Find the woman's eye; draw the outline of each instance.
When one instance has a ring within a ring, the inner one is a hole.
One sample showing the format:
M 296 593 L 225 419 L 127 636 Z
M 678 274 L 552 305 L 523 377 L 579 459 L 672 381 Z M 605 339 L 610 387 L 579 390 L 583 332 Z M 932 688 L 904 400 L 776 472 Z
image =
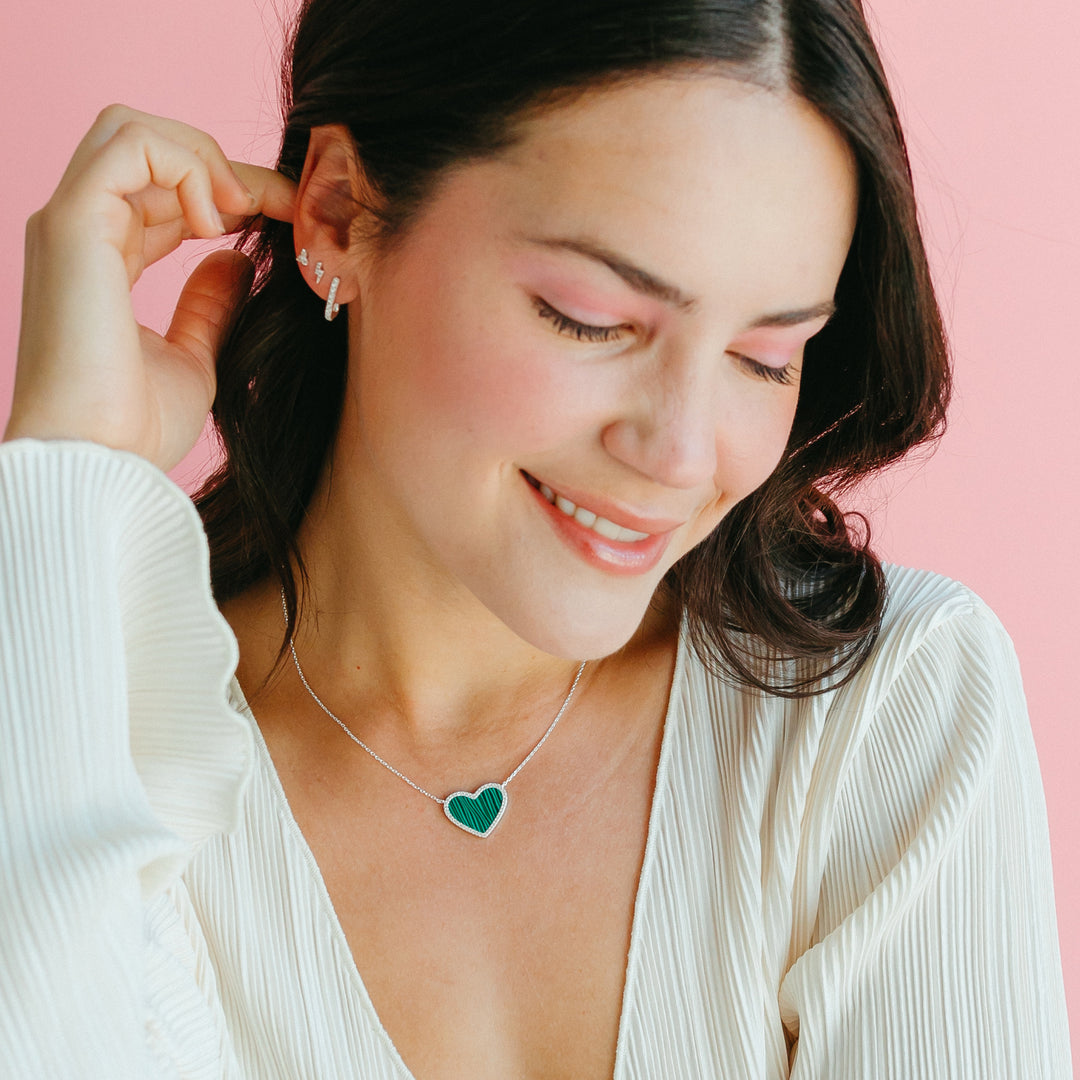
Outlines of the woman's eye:
M 533 301 L 539 315 L 553 324 L 559 332 L 574 337 L 579 341 L 600 342 L 610 341 L 620 336 L 628 328 L 624 325 L 610 326 L 596 326 L 582 323 L 570 318 L 537 296 Z
M 741 354 L 734 354 L 745 369 L 755 376 L 768 381 L 787 386 L 794 385 L 796 381 L 797 370 L 790 362 L 781 367 L 767 365 Z
M 631 327 L 622 324 L 614 326 L 598 326 L 582 323 L 571 318 L 555 308 L 541 298 L 535 297 L 534 304 L 539 315 L 554 325 L 559 332 L 573 337 L 580 341 L 604 342 L 616 339 Z M 737 352 L 734 356 L 748 372 L 761 379 L 786 386 L 795 385 L 798 370 L 790 363 L 780 367 L 765 364 Z

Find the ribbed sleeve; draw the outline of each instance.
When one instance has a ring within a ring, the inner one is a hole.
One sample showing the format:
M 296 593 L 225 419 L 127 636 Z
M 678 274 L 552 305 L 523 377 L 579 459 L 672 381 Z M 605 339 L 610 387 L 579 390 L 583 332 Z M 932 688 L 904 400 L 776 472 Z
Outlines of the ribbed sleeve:
M 227 686 L 236 662 L 236 641 L 211 600 L 205 538 L 191 502 L 167 478 L 143 460 L 86 443 L 41 443 L 25 440 L 0 446 L 0 731 L 0 1074 L 16 1078 L 168 1076 L 151 1033 L 157 1026 L 146 971 L 155 951 L 147 943 L 147 909 L 178 877 L 204 839 L 235 826 L 252 758 L 250 729 L 227 705 Z
M 973 1080 L 1064 1080 L 1071 1075 L 1044 798 L 1015 655 L 1005 631 L 987 607 L 969 594 L 943 616 L 915 602 L 886 640 L 859 691 L 842 698 L 827 727 L 811 800 L 821 813 L 831 803 L 832 822 L 811 934 L 781 985 L 780 1004 L 785 1026 L 799 1035 L 791 1078 L 969 1078 Z

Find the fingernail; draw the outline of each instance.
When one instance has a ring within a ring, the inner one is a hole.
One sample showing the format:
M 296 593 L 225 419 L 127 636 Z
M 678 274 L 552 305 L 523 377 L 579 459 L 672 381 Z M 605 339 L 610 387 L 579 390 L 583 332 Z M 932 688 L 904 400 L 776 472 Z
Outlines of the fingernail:
M 258 205 L 257 200 L 253 192 L 236 176 L 236 182 L 238 186 L 245 195 L 252 210 L 256 209 Z
M 220 213 L 215 206 L 214 211 L 214 217 L 218 231 L 219 229 L 218 235 L 224 235 L 227 231 L 226 227 Z

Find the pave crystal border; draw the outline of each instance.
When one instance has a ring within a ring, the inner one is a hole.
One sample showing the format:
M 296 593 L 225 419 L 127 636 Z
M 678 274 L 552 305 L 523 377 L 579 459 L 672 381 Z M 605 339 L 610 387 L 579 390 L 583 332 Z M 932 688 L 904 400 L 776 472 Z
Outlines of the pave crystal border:
M 464 831 L 480 838 L 485 838 L 491 834 L 504 815 L 508 805 L 508 795 L 504 783 L 493 782 L 484 784 L 474 791 L 457 791 L 447 796 L 442 802 L 443 809 L 446 817 L 452 824 Z M 458 797 L 465 797 L 473 800 L 477 799 L 486 791 L 493 788 L 499 789 L 502 794 L 502 800 L 499 810 L 485 831 L 479 831 L 453 817 L 450 808 L 451 801 Z

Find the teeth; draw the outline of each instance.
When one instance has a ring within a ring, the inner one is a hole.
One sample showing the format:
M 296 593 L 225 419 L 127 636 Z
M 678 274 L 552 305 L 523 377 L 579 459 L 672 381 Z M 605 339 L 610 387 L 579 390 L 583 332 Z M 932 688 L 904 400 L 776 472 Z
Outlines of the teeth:
M 647 538 L 650 534 L 624 528 L 583 508 L 578 507 L 568 499 L 556 493 L 545 484 L 540 484 L 539 489 L 546 499 L 555 505 L 564 514 L 608 539 L 625 543 L 639 541 Z
M 601 535 L 609 539 L 616 540 L 625 539 L 625 534 L 632 532 L 618 526 L 606 519 L 598 517 L 591 527 Z M 634 536 L 640 539 L 648 534 L 636 534 L 635 532 Z M 580 521 L 579 515 L 581 512 L 580 510 L 575 514 L 575 518 Z

